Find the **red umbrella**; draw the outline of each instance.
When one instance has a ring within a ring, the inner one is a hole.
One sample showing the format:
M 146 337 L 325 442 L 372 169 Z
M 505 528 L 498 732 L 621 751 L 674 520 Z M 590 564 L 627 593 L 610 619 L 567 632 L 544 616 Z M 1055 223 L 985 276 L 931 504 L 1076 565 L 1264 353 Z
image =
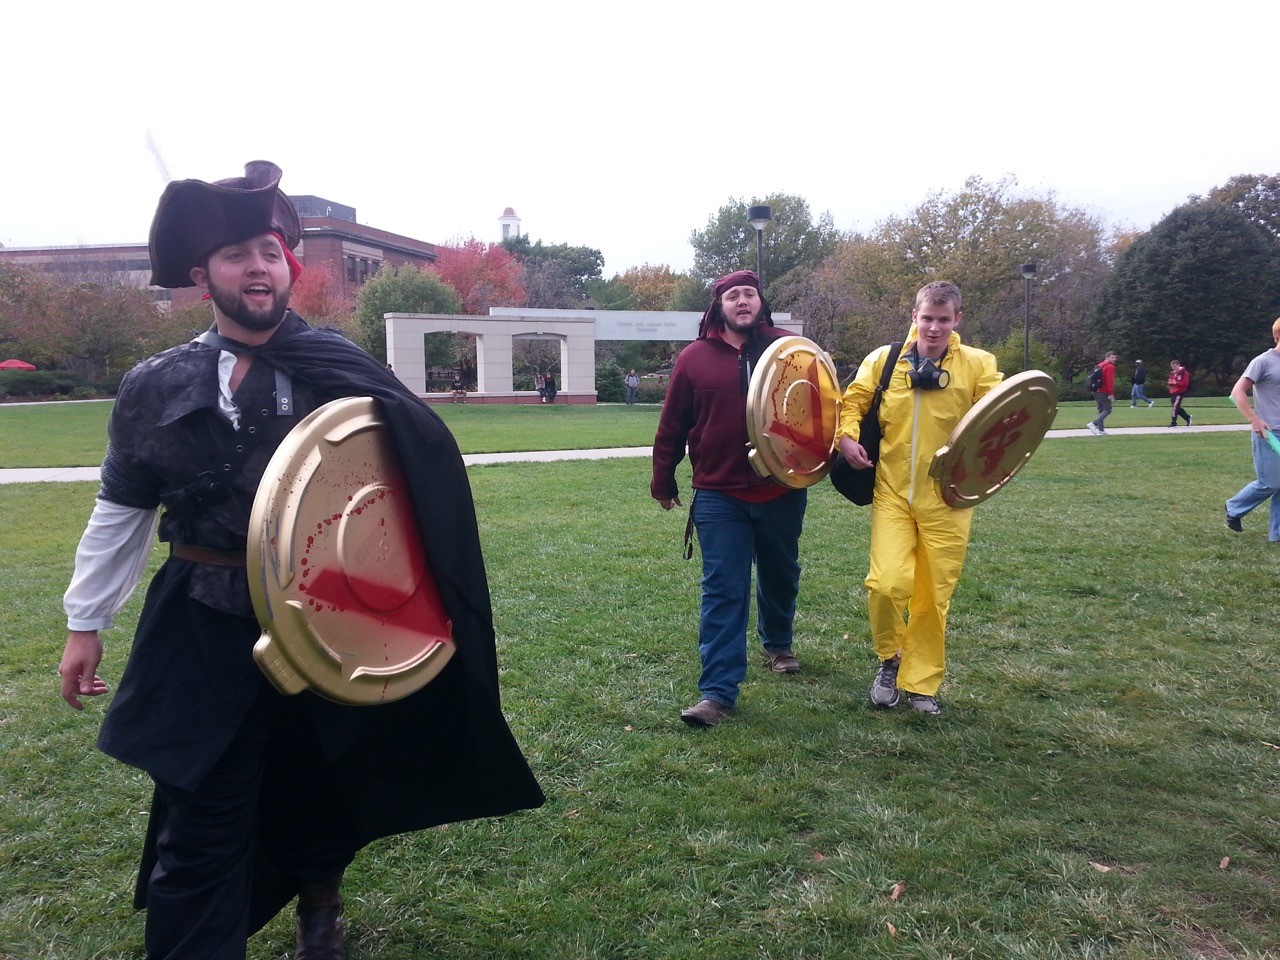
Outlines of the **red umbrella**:
M 36 370 L 35 366 L 29 363 L 16 359 L 8 359 L 0 363 L 0 369 Z

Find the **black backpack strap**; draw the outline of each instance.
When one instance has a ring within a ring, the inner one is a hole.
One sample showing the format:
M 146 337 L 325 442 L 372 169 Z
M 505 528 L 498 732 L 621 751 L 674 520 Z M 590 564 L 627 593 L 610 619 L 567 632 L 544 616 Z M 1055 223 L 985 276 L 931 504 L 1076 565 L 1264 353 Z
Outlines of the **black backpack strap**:
M 882 373 L 880 382 L 877 387 L 870 407 L 868 412 L 877 412 L 884 392 L 890 384 L 895 366 L 904 344 L 900 341 L 889 344 L 890 349 Z
M 695 487 L 690 501 L 684 538 L 683 559 L 688 560 L 692 558 L 693 554 L 693 543 L 696 535 L 695 526 L 692 517 L 694 502 L 697 496 L 697 490 Z

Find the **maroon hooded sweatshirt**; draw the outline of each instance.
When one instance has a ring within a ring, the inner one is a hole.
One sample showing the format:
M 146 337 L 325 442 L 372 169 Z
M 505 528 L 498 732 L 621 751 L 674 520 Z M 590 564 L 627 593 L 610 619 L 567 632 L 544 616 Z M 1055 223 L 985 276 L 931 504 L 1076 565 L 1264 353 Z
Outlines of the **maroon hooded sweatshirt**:
M 740 351 L 722 338 L 720 329 L 710 329 L 704 337 L 689 344 L 677 357 L 654 442 L 651 496 L 661 501 L 679 496 L 674 472 L 684 457 L 686 443 L 693 470 L 693 488 L 716 490 L 752 502 L 763 502 L 789 493 L 791 489 L 758 475 L 748 462 L 748 437 L 746 421 L 746 379 L 741 368 L 749 362 L 750 339 Z M 787 331 L 761 323 L 753 336 L 763 342 L 788 335 Z

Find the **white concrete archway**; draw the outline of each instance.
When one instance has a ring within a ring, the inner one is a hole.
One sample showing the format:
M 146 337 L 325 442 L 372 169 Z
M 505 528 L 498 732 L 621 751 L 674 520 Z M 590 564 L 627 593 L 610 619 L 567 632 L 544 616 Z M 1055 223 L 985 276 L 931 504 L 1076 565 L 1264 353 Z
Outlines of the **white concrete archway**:
M 430 333 L 462 333 L 476 336 L 478 383 L 469 399 L 476 402 L 537 402 L 534 391 L 515 391 L 512 364 L 514 339 L 556 339 L 560 345 L 559 400 L 570 403 L 596 403 L 595 339 L 620 340 L 690 341 L 696 338 L 701 313 L 687 312 L 560 310 L 521 308 L 492 308 L 490 316 L 386 313 L 387 358 L 397 376 L 416 394 L 431 399 L 449 394 L 427 395 L 424 336 Z M 792 321 L 791 314 L 773 314 L 774 324 L 796 334 L 802 333 L 802 324 Z

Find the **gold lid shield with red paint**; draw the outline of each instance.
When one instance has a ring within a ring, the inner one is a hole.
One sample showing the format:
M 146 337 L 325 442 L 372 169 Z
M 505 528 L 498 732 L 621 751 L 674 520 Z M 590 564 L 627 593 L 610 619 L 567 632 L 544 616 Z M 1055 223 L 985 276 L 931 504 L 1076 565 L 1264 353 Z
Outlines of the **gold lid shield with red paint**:
M 450 624 L 428 565 L 410 495 L 382 410 L 373 398 L 361 397 L 331 401 L 301 420 L 275 452 L 262 478 L 251 514 L 247 559 L 250 593 L 263 634 L 252 652 L 256 662 L 281 693 L 293 694 L 309 688 L 331 700 L 356 705 L 395 701 L 418 690 L 440 672 L 454 651 Z
M 834 364 L 828 354 L 812 341 L 800 336 L 785 336 L 771 341 L 756 364 L 749 383 L 746 403 L 749 444 L 748 460 L 757 474 L 794 488 L 809 487 L 823 479 L 828 471 L 837 427 L 841 393 Z
M 1041 371 L 1025 371 L 1003 381 L 974 405 L 955 427 L 947 441 L 934 455 L 929 470 L 944 501 L 954 508 L 970 508 L 993 495 L 1007 484 L 1028 461 L 1052 425 L 1056 412 L 1058 388 L 1052 377 Z

